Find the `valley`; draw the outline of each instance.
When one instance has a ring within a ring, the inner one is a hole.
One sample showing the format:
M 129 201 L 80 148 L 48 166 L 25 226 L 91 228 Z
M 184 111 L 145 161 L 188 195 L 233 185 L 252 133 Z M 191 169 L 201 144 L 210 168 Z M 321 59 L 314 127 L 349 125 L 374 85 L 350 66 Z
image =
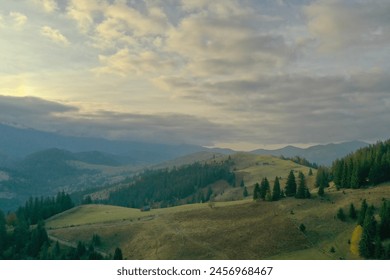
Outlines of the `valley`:
M 18 221 L 26 218 L 23 231 L 30 230 L 32 239 L 24 250 L 22 246 L 16 255 L 38 258 L 49 256 L 68 259 L 111 258 L 116 255 L 119 247 L 124 259 L 313 259 L 317 260 L 362 259 L 358 249 L 351 250 L 352 233 L 357 226 L 356 219 L 347 214 L 352 203 L 358 214 L 362 211 L 359 207 L 365 199 L 370 207 L 369 216 L 387 232 L 386 215 L 382 206 L 390 197 L 387 171 L 389 159 L 388 142 L 361 148 L 350 154 L 351 149 L 364 146 L 362 142 L 355 142 L 315 146 L 305 149 L 290 147 L 274 151 L 259 150 L 248 152 L 237 152 L 230 150 L 200 148 L 194 152 L 185 152 L 181 155 L 170 154 L 167 160 L 159 160 L 158 155 L 153 159 L 129 161 L 130 155 L 111 154 L 106 151 L 70 151 L 58 148 L 50 148 L 34 152 L 21 159 L 3 155 L 0 170 L 0 208 L 7 214 L 4 218 L 9 234 L 20 232 Z M 48 239 L 52 241 L 44 249 L 34 248 L 34 230 L 43 230 L 43 217 Z M 338 159 L 330 166 L 319 166 L 302 156 L 327 154 L 331 158 Z M 387 233 L 381 229 L 381 248 L 377 255 L 385 258 L 389 250 Z M 10 247 L 4 253 L 5 258 L 14 254 Z M 291 194 L 290 186 L 292 175 L 295 186 Z M 367 226 L 363 215 L 360 225 Z M 278 183 L 280 194 L 275 194 Z

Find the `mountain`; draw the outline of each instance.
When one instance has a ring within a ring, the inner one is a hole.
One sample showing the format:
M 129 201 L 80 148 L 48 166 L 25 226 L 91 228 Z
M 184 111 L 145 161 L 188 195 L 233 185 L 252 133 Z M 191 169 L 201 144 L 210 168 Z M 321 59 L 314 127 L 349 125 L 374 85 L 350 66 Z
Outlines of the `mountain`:
M 17 158 L 21 159 L 32 153 L 53 148 L 63 149 L 72 152 L 84 152 L 97 151 L 108 154 L 116 155 L 120 163 L 133 164 L 145 164 L 158 163 L 188 154 L 200 151 L 207 149 L 201 146 L 180 144 L 182 145 L 152 143 L 148 143 L 132 141 L 110 140 L 101 138 L 83 137 L 65 136 L 60 134 L 16 127 L 0 124 L 0 152 L 12 158 Z
M 269 155 L 289 157 L 299 156 L 305 158 L 309 161 L 317 164 L 322 165 L 330 166 L 335 159 L 343 157 L 352 152 L 358 149 L 369 145 L 370 144 L 360 141 L 352 141 L 336 144 L 333 143 L 324 145 L 317 145 L 306 148 L 300 148 L 292 146 L 287 146 L 283 148 L 279 149 L 272 150 L 258 149 L 251 152 L 252 153 L 260 155 Z
M 22 160 L 15 161 L 12 165 L 4 166 L 0 166 L 0 209 L 7 210 L 13 209 L 22 204 L 30 196 L 53 196 L 59 191 L 65 190 L 70 193 L 92 188 L 97 188 L 121 181 L 143 168 L 142 166 L 134 165 L 124 165 L 119 161 L 123 160 L 118 156 L 102 153 L 97 151 L 74 153 L 69 151 L 56 148 L 36 152 L 31 154 Z

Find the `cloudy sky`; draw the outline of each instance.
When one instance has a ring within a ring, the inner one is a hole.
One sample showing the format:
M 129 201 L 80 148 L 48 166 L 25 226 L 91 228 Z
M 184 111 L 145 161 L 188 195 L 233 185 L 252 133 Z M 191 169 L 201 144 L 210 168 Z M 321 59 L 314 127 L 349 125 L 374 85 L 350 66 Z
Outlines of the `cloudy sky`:
M 225 0 L 221 1 L 191 0 L 1 0 L 0 8 L 0 122 L 70 135 L 103 137 L 113 139 L 127 139 L 154 142 L 171 142 L 226 147 L 242 150 L 274 147 L 297 143 L 302 145 L 345 141 L 358 139 L 372 141 L 390 138 L 390 2 L 386 0 L 321 0 L 317 1 L 301 0 Z

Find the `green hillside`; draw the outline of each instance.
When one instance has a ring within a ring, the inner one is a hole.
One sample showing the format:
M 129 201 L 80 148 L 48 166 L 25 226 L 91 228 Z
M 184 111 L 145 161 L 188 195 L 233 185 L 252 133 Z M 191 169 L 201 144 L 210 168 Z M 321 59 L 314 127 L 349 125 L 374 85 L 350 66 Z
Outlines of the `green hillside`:
M 379 206 L 383 198 L 388 196 L 389 184 L 367 189 L 341 191 L 332 187 L 326 190 L 325 198 L 315 197 L 311 199 L 301 200 L 293 198 L 286 198 L 276 202 L 254 201 L 250 199 L 238 201 L 186 205 L 143 212 L 135 209 L 104 205 L 85 205 L 67 211 L 48 220 L 46 224 L 50 235 L 59 239 L 76 243 L 80 240 L 87 242 L 95 234 L 99 234 L 103 243 L 98 249 L 111 254 L 116 247 L 121 247 L 125 257 L 129 259 L 341 259 L 360 259 L 351 253 L 349 241 L 357 222 L 348 218 L 343 222 L 335 218 L 337 209 L 342 208 L 347 212 L 350 203 L 354 203 L 358 208 L 363 198 L 367 199 L 368 203 Z M 307 229 L 303 233 L 299 228 L 302 223 Z M 330 252 L 333 246 L 334 252 Z

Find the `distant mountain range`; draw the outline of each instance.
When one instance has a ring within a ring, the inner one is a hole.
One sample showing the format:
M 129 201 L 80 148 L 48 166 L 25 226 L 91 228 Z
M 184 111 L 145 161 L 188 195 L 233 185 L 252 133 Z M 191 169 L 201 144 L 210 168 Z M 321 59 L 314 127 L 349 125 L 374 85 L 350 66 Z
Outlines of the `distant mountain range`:
M 292 146 L 287 146 L 283 148 L 279 149 L 272 150 L 258 149 L 251 152 L 252 153 L 262 155 L 269 155 L 290 157 L 299 156 L 305 158 L 309 161 L 316 164 L 330 166 L 335 159 L 343 157 L 348 154 L 358 149 L 369 145 L 368 143 L 360 141 L 351 141 L 337 144 L 316 145 L 306 148 L 300 148 Z
M 79 191 L 84 189 L 100 187 L 119 182 L 146 167 L 153 168 L 163 168 L 182 165 L 235 153 L 233 150 L 216 148 L 211 149 L 193 145 L 174 145 L 111 140 L 96 138 L 75 137 L 0 124 L 0 209 L 12 209 L 24 202 L 28 196 L 54 195 L 57 191 L 62 190 L 69 192 Z M 249 152 L 255 154 L 291 157 L 298 156 L 303 157 L 312 162 L 322 165 L 329 165 L 335 160 L 369 144 L 358 141 L 352 141 L 339 144 L 317 145 L 304 149 L 291 146 L 275 150 L 268 150 L 260 149 Z
M 117 160 L 121 163 L 132 164 L 144 164 L 157 163 L 192 153 L 201 151 L 207 149 L 202 147 L 193 145 L 174 145 L 155 143 L 147 143 L 131 141 L 110 140 L 99 138 L 66 136 L 54 133 L 40 131 L 32 129 L 26 129 L 14 127 L 8 125 L 0 124 L 0 162 L 5 157 L 21 159 L 32 153 L 48 149 L 54 148 L 66 150 L 72 152 L 83 152 L 98 151 L 107 154 L 115 155 Z

